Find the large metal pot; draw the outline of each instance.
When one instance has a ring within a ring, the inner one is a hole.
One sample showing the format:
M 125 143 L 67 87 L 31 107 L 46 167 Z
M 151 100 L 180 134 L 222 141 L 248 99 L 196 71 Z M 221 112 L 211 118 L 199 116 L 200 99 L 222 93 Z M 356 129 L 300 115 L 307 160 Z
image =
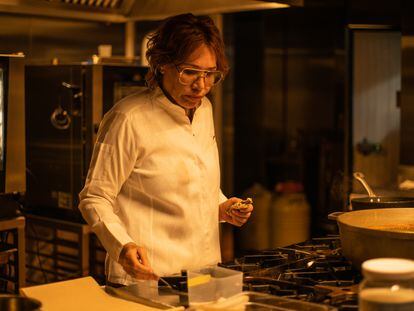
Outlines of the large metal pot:
M 9 311 L 36 311 L 40 310 L 41 304 L 39 301 L 31 298 L 15 295 L 0 295 L 0 310 Z
M 361 183 L 368 193 L 368 197 L 358 198 L 352 199 L 351 202 L 352 210 L 373 209 L 379 208 L 414 207 L 414 197 L 395 197 L 377 196 L 369 185 L 366 181 L 364 175 L 360 172 L 355 172 L 352 176 Z
M 394 257 L 414 259 L 414 208 L 392 208 L 390 209 L 376 209 L 353 211 L 345 213 L 337 217 L 337 221 L 339 228 L 343 255 L 352 262 L 357 269 L 360 269 L 362 262 L 371 258 L 388 257 Z

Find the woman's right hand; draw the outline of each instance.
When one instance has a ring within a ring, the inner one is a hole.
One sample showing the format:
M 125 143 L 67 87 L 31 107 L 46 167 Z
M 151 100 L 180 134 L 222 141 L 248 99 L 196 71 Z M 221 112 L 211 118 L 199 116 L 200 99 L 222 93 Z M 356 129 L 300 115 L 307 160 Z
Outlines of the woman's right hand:
M 153 280 L 158 280 L 158 276 L 154 273 L 149 263 L 147 256 L 146 249 L 138 246 L 134 243 L 129 243 L 124 245 L 121 251 L 118 262 L 128 274 L 136 279 Z

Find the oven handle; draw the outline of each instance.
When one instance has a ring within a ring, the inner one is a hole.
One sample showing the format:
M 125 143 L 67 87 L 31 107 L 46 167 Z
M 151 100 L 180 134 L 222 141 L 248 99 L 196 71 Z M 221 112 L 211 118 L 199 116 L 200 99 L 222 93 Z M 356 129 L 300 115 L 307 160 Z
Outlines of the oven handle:
M 71 117 L 68 112 L 59 105 L 52 113 L 50 117 L 50 120 L 52 124 L 56 129 L 61 130 L 65 130 L 69 128 L 72 120 Z

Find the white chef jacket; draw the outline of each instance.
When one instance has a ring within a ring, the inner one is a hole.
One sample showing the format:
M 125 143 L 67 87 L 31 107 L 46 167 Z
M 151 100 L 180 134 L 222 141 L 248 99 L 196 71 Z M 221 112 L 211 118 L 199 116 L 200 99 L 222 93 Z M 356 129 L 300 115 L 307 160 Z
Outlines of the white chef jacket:
M 207 98 L 203 98 L 190 123 L 184 109 L 168 100 L 160 88 L 156 88 L 132 95 L 120 101 L 105 115 L 100 126 L 85 186 L 81 192 L 79 208 L 83 216 L 100 240 L 107 251 L 106 270 L 107 279 L 113 283 L 128 284 L 135 282 L 117 262 L 122 246 L 132 241 L 147 249 L 150 263 L 155 273 L 161 276 L 180 272 L 181 269 L 191 269 L 220 262 L 219 225 L 218 205 L 227 199 L 220 190 L 220 176 L 218 152 L 215 137 L 211 102 Z

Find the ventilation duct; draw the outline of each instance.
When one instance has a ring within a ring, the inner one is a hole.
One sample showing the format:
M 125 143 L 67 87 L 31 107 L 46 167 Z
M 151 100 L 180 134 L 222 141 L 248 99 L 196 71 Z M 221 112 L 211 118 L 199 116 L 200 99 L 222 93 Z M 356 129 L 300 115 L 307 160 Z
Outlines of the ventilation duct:
M 145 20 L 159 20 L 168 16 L 187 12 L 191 12 L 198 15 L 207 14 L 214 14 L 279 8 L 291 6 L 303 6 L 303 0 L 280 0 L 270 1 L 248 0 L 141 0 L 0 0 L 0 12 L 29 15 L 46 16 L 58 18 L 78 19 L 111 22 L 121 22 Z

